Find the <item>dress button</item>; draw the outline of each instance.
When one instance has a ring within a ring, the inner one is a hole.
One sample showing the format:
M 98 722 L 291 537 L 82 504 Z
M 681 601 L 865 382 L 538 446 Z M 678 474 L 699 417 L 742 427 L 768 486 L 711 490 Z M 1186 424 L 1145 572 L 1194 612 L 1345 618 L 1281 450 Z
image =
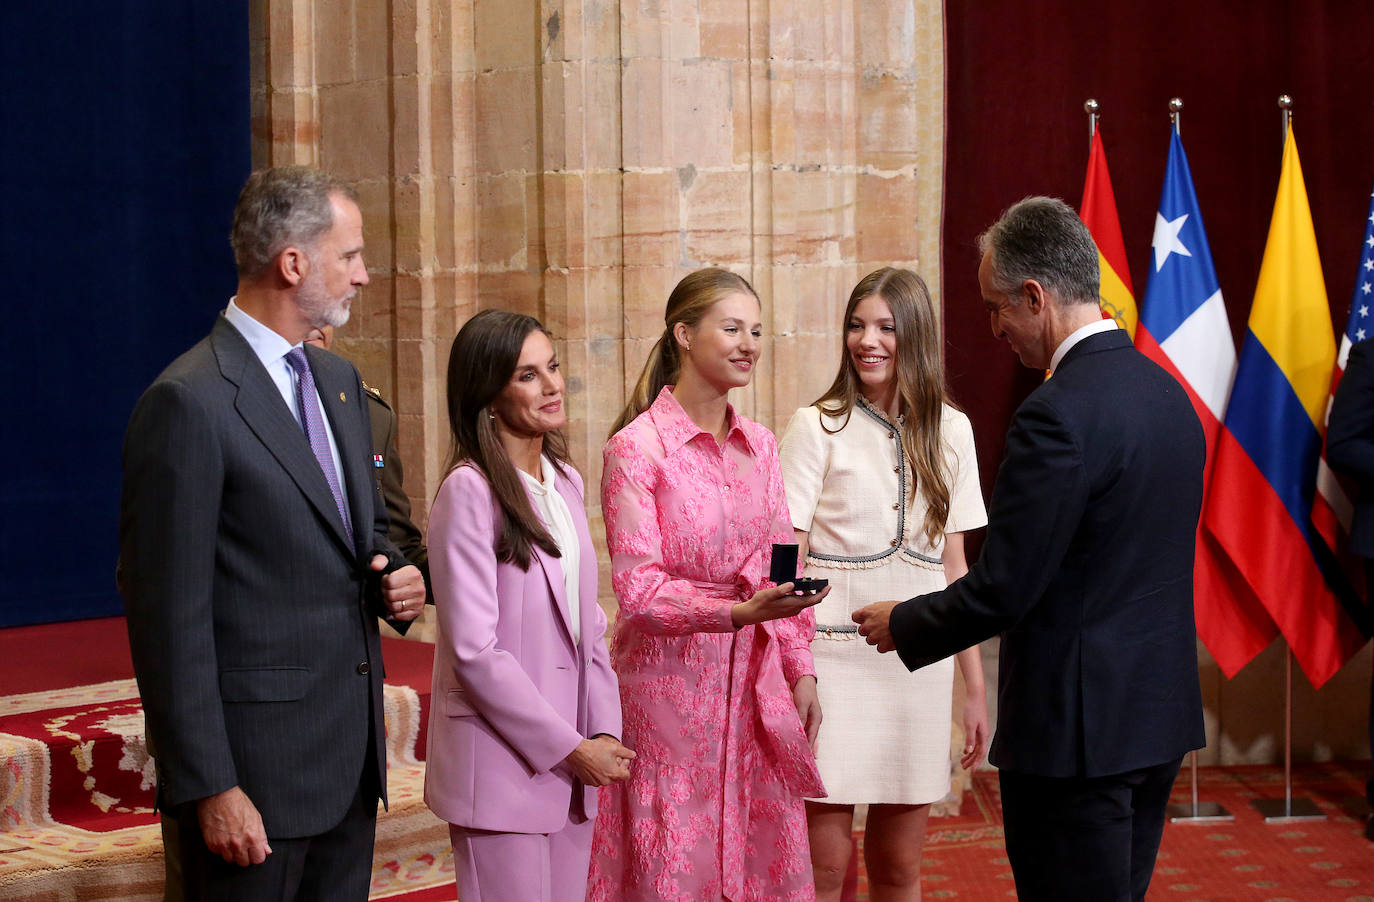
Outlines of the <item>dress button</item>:
M 360 675 L 366 675 L 370 673 L 370 666 L 368 662 L 365 661 L 358 664 L 355 671 Z
M 896 473 L 900 473 L 902 467 L 898 466 L 894 466 L 893 468 L 893 472 Z
M 890 440 L 895 438 L 895 433 L 889 431 L 888 436 Z
M 898 540 L 895 539 L 890 541 L 890 546 L 896 547 L 898 544 Z
M 896 503 L 895 502 L 892 506 L 893 511 L 894 510 L 899 510 L 900 508 L 900 504 Z

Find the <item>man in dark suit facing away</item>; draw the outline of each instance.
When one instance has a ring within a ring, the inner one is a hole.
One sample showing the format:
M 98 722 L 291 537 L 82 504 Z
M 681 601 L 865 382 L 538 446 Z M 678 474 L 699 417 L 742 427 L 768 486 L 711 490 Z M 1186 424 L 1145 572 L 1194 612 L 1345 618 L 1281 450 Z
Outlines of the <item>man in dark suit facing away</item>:
M 1006 844 L 1019 898 L 1046 902 L 1144 900 L 1161 838 L 1167 800 L 1184 754 L 1205 744 L 1197 667 L 1192 588 L 1195 531 L 1201 503 L 1204 436 L 1185 392 L 1174 379 L 1134 349 L 1127 334 L 1100 314 L 1098 254 L 1089 232 L 1072 209 L 1054 198 L 1028 198 L 1011 207 L 980 239 L 979 285 L 995 337 L 1006 339 L 1026 367 L 1053 372 L 1016 411 L 992 495 L 987 536 L 980 558 L 967 575 L 944 590 L 903 602 L 874 603 L 853 614 L 870 644 L 893 651 L 914 671 L 1001 632 L 998 722 L 989 758 L 1000 770 Z
M 238 292 L 204 339 L 165 369 L 136 404 L 125 438 L 120 564 L 132 653 L 159 777 L 158 804 L 177 819 L 188 899 L 367 899 L 377 800 L 386 796 L 379 614 L 404 623 L 419 614 L 425 599 L 422 577 L 391 544 L 372 474 L 372 452 L 365 396 L 357 370 L 337 356 L 301 344 L 312 327 L 344 324 L 357 288 L 367 283 L 360 212 L 350 187 L 317 170 L 288 166 L 251 175 L 236 205 L 231 240 L 239 273 Z

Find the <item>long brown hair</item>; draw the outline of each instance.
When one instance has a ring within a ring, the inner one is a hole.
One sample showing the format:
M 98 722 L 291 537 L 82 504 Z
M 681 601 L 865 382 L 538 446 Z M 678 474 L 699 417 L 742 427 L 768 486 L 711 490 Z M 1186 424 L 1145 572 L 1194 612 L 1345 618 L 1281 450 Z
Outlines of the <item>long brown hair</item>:
M 747 280 L 733 272 L 718 268 L 707 268 L 692 272 L 680 281 L 669 296 L 664 317 L 666 328 L 651 351 L 627 405 L 611 429 L 610 435 L 617 433 L 653 403 L 664 386 L 676 383 L 681 366 L 681 354 L 673 331 L 678 322 L 695 329 L 713 305 L 726 296 L 738 292 L 747 294 L 758 300 L 757 294 Z
M 476 466 L 487 479 L 501 508 L 501 529 L 496 548 L 497 559 L 528 570 L 533 545 L 556 557 L 561 556 L 557 545 L 533 510 L 521 479 L 498 436 L 495 418 L 490 406 L 512 379 L 526 338 L 537 330 L 549 334 L 539 321 L 527 315 L 497 310 L 482 310 L 465 323 L 452 343 L 447 372 L 447 402 L 453 447 L 448 466 L 449 471 L 468 462 Z M 561 473 L 570 463 L 567 440 L 560 429 L 544 434 L 542 451 Z
M 861 392 L 861 383 L 847 346 L 848 326 L 860 301 L 878 295 L 889 305 L 895 327 L 897 391 L 904 420 L 900 433 L 916 480 L 913 495 L 918 487 L 927 505 L 922 530 L 932 545 L 942 537 L 949 516 L 952 474 L 948 470 L 941 433 L 943 406 L 950 403 L 944 385 L 941 333 L 928 289 L 921 276 L 908 270 L 885 266 L 863 278 L 852 291 L 844 315 L 841 339 L 841 360 L 838 373 L 830 388 L 813 403 L 827 415 L 846 418 L 839 428 L 827 432 L 836 432 L 845 427 Z

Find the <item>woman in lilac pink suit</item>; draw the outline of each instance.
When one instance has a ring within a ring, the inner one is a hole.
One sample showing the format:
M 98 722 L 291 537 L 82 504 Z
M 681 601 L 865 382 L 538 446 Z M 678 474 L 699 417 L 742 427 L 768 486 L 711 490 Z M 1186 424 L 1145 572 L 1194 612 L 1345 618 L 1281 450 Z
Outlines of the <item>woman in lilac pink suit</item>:
M 669 296 L 664 331 L 604 452 L 602 500 L 618 610 L 611 655 L 620 683 L 625 742 L 638 752 L 627 781 L 603 791 L 595 832 L 589 897 L 600 902 L 702 902 L 708 900 L 800 902 L 814 899 L 803 798 L 824 795 L 811 747 L 821 720 L 809 645 L 815 625 L 810 609 L 825 593 L 801 596 L 766 582 L 772 544 L 793 542 L 774 437 L 767 429 L 738 414 L 726 400 L 730 389 L 748 386 L 760 349 L 760 304 L 748 281 L 726 270 L 706 269 L 685 277 Z
M 583 481 L 570 462 L 564 437 L 563 380 L 550 338 L 535 318 L 489 309 L 467 321 L 453 343 L 448 370 L 448 404 L 454 447 L 451 469 L 441 485 L 430 514 L 429 549 L 440 634 L 436 644 L 425 788 L 425 803 L 449 824 L 459 896 L 465 902 L 579 902 L 584 899 L 598 787 L 626 777 L 633 753 L 618 742 L 621 725 L 617 687 L 603 640 L 606 620 L 597 602 L 597 564 L 583 507 Z

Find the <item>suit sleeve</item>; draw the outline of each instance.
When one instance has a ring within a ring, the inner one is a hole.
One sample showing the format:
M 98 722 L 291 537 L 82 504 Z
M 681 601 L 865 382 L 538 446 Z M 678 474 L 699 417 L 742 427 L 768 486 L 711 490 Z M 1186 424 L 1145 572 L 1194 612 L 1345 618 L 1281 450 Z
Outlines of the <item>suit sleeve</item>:
M 1010 628 L 1025 616 L 1039 601 L 1062 562 L 1088 503 L 1088 485 L 1080 444 L 1051 404 L 1033 396 L 1018 410 L 1007 439 L 1005 454 L 994 490 L 987 537 L 980 558 L 967 575 L 940 592 L 911 599 L 893 608 L 890 625 L 898 654 L 910 670 L 938 661 Z
M 1371 341 L 1363 341 L 1353 346 L 1331 407 L 1326 442 L 1327 460 L 1331 467 L 1364 483 L 1374 482 L 1374 359 L 1371 355 Z
M 169 808 L 231 789 L 238 781 L 223 717 L 214 634 L 213 583 L 224 465 L 212 418 L 194 395 L 178 382 L 158 382 L 145 393 L 134 410 L 124 441 L 120 560 L 131 651 L 150 738 L 162 781 L 160 803 Z
M 451 644 L 457 662 L 455 677 L 466 691 L 472 707 L 533 770 L 546 773 L 564 760 L 584 738 L 546 699 L 530 679 L 520 661 L 497 644 L 496 631 L 500 610 L 498 597 L 494 499 L 485 478 L 474 468 L 464 466 L 452 472 L 442 485 L 432 509 L 430 531 L 437 614 L 441 624 L 442 640 Z

